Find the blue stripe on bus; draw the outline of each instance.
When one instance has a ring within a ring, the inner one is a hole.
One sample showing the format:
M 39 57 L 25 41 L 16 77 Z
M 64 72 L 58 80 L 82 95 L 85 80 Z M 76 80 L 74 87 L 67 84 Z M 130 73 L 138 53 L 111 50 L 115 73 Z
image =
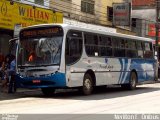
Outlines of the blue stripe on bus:
M 123 71 L 129 71 L 130 70 L 130 66 L 131 62 L 129 65 L 129 60 L 127 59 L 125 59 L 125 70 Z M 123 78 L 123 83 L 125 83 L 125 80 L 128 80 L 129 82 L 128 77 L 130 72 L 125 72 L 125 74 Z
M 119 79 L 118 83 L 120 84 L 129 83 L 130 75 L 130 70 L 134 70 L 132 69 L 136 70 L 138 79 L 138 82 L 141 82 L 149 80 L 154 80 L 155 75 L 154 70 L 155 64 L 154 66 L 155 60 L 137 59 L 131 59 L 130 63 L 131 62 L 130 64 L 129 61 L 126 57 L 126 59 L 124 58 L 119 58 L 119 62 L 121 66 L 120 71 L 121 71 L 119 77 Z M 152 68 L 153 66 L 153 70 L 151 70 Z M 148 71 L 147 69 L 148 67 Z
M 124 72 L 127 71 L 129 71 L 129 65 L 128 67 L 129 63 L 128 59 L 123 58 L 119 58 L 119 60 L 121 67 L 120 72 L 121 70 L 118 83 L 120 84 L 121 83 L 125 82 L 124 79 L 125 81 L 128 75 L 128 72 Z M 128 69 L 127 70 L 127 68 L 128 68 Z
M 122 76 L 123 72 L 122 73 L 123 69 L 123 63 L 122 59 L 119 59 L 119 60 L 121 67 L 120 72 L 121 70 L 118 83 L 121 83 Z
M 126 64 L 126 59 L 123 59 L 123 67 L 124 67 L 123 71 L 127 71 L 127 65 L 126 67 L 127 62 Z M 122 84 L 125 79 L 125 76 L 126 72 L 123 72 L 122 79 L 121 78 L 121 82 Z
M 51 87 L 65 87 L 66 85 L 66 78 L 64 73 L 56 73 L 54 74 L 49 76 L 37 77 L 22 77 L 18 75 L 16 75 L 17 88 L 18 87 L 27 88 L 36 88 Z M 40 80 L 40 83 L 33 83 L 33 80 Z

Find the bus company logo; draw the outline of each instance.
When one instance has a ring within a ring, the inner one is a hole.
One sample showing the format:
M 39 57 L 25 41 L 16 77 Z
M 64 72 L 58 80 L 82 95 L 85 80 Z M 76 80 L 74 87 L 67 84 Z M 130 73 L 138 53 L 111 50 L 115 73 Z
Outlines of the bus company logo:
M 105 63 L 108 63 L 108 59 L 106 57 L 105 59 Z
M 0 9 L 1 9 L 1 13 L 4 17 L 7 13 L 7 7 L 6 2 L 3 2 L 3 3 Z

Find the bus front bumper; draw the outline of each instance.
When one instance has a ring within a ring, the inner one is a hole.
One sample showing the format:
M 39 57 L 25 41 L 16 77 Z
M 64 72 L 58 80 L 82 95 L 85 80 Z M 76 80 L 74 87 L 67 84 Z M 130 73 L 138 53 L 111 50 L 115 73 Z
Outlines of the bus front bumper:
M 56 73 L 56 74 L 48 76 L 38 77 L 23 77 L 19 75 L 16 75 L 16 84 L 18 85 L 15 85 L 19 88 L 39 88 L 52 87 L 57 88 L 66 87 L 66 78 L 64 73 Z

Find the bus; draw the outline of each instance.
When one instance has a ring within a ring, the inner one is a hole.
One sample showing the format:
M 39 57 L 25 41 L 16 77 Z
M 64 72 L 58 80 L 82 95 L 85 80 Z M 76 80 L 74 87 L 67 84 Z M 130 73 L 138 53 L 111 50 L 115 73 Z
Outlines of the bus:
M 56 89 L 63 88 L 78 88 L 86 95 L 90 95 L 97 86 L 118 85 L 124 88 L 132 90 L 136 88 L 137 84 L 143 83 L 147 83 L 155 80 L 155 74 L 156 61 L 154 58 L 154 54 L 152 40 L 148 38 L 139 37 L 135 36 L 109 32 L 101 30 L 96 30 L 88 28 L 73 25 L 61 24 L 45 24 L 41 25 L 37 25 L 24 28 L 20 31 L 19 40 L 18 50 L 17 55 L 17 82 L 20 87 L 29 88 L 41 88 L 44 95 L 49 95 L 53 94 Z

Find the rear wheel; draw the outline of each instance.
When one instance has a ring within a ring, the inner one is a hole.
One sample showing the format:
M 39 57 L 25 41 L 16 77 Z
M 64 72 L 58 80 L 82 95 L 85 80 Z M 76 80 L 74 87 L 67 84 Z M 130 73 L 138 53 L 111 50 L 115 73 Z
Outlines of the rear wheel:
M 132 72 L 130 78 L 129 89 L 132 90 L 136 89 L 137 81 L 137 76 L 135 72 Z
M 129 84 L 124 84 L 120 86 L 125 89 L 132 90 L 136 89 L 137 81 L 137 76 L 135 72 L 132 72 L 130 78 Z
M 54 94 L 55 93 L 55 89 L 53 88 L 41 88 L 42 92 L 45 96 L 50 96 Z
M 82 91 L 84 95 L 90 95 L 93 91 L 93 82 L 92 78 L 89 74 L 85 74 L 84 78 L 83 83 Z

